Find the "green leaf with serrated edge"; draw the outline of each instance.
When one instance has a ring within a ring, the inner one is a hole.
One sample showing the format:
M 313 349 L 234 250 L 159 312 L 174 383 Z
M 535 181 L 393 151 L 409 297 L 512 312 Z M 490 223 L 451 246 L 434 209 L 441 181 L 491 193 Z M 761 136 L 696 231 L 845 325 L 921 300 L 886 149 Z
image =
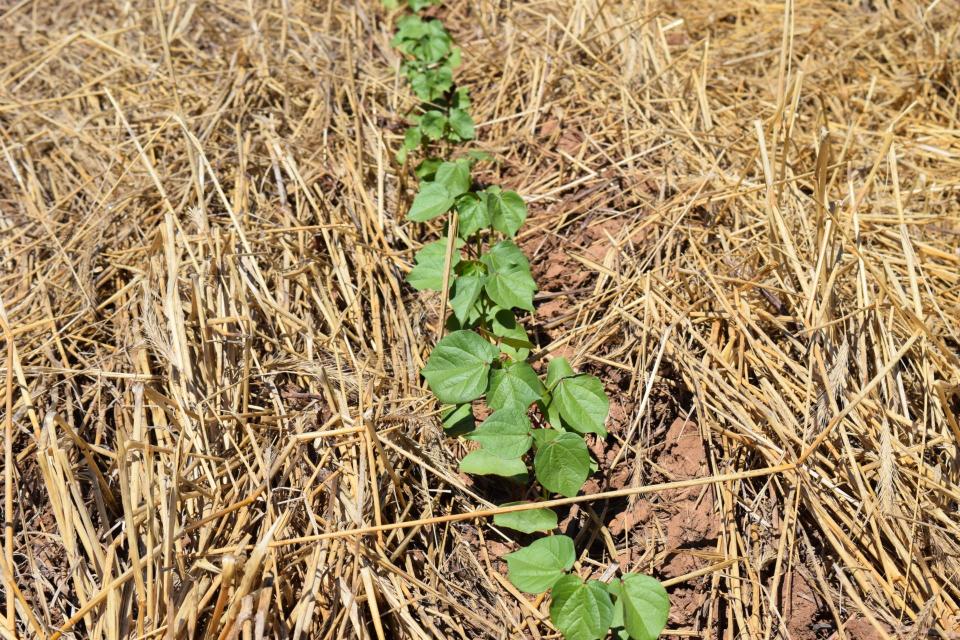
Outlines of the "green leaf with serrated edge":
M 506 459 L 519 458 L 529 450 L 532 443 L 531 426 L 529 418 L 521 412 L 511 409 L 501 409 L 493 413 L 483 421 L 477 429 L 466 438 L 481 443 L 483 449 L 492 455 Z
M 562 357 L 554 357 L 549 361 L 547 371 L 546 386 L 548 390 L 552 391 L 556 384 L 562 379 L 576 375 L 566 358 Z
M 462 325 L 468 320 L 470 314 L 482 291 L 486 278 L 485 276 L 463 276 L 456 279 L 452 288 L 452 292 L 449 302 L 452 310 L 459 323 Z
M 452 162 L 444 162 L 438 167 L 434 181 L 444 185 L 451 196 L 457 197 L 465 193 L 470 189 L 471 183 L 470 168 L 469 164 L 465 159 Z
M 416 196 L 407 215 L 407 219 L 421 222 L 427 221 L 445 213 L 453 206 L 454 199 L 443 185 L 435 182 L 430 182 L 421 185 L 420 191 Z
M 530 533 L 550 531 L 558 527 L 557 514 L 548 508 L 535 509 L 497 514 L 494 517 L 494 525 L 508 528 L 525 533 Z M 524 503 L 512 502 L 500 506 L 510 506 Z
M 546 490 L 568 497 L 576 496 L 589 475 L 590 463 L 590 456 L 583 438 L 574 433 L 560 433 L 538 447 L 534 461 L 535 477 Z
M 451 437 L 456 437 L 472 432 L 475 428 L 475 419 L 470 402 L 458 405 L 450 405 L 446 406 L 441 409 L 441 419 L 444 430 L 447 435 Z
M 572 429 L 580 433 L 596 433 L 602 437 L 606 436 L 605 422 L 609 411 L 609 403 L 602 382 L 593 375 L 581 374 L 560 380 L 552 392 L 552 405 L 556 406 L 560 416 Z
M 405 279 L 417 290 L 430 290 L 441 291 L 443 283 L 443 270 L 445 261 L 447 239 L 442 239 L 424 245 L 415 255 L 415 265 Z M 461 259 L 459 252 L 455 250 L 451 257 L 451 268 L 455 268 Z
M 624 626 L 633 640 L 655 640 L 666 625 L 670 607 L 669 596 L 660 582 L 649 576 L 638 574 L 625 574 L 619 582 L 616 595 L 623 605 Z
M 456 46 L 452 46 L 450 50 L 448 61 L 449 65 L 453 68 L 457 68 L 461 65 L 462 57 L 462 52 L 460 48 Z
M 490 384 L 487 394 L 487 403 L 492 409 L 510 408 L 525 412 L 530 405 L 541 397 L 544 388 L 536 373 L 527 362 L 516 362 L 508 366 L 492 372 L 490 379 Z
M 431 157 L 423 160 L 418 164 L 414 171 L 414 172 L 418 179 L 425 181 L 432 181 L 435 175 L 437 170 L 443 161 L 441 159 Z
M 561 632 L 566 640 L 600 640 L 606 637 L 613 618 L 613 602 L 601 582 L 594 580 L 584 583 L 577 575 L 564 575 L 554 585 L 551 592 L 550 616 L 553 623 Z
M 439 140 L 442 136 L 447 123 L 447 119 L 445 115 L 438 111 L 432 110 L 424 113 L 420 118 L 419 126 L 423 134 L 431 140 Z
M 472 140 L 475 136 L 475 124 L 473 119 L 465 110 L 455 108 L 450 110 L 448 121 L 450 128 L 459 140 Z
M 483 395 L 488 385 L 490 364 L 499 353 L 495 346 L 471 331 L 456 331 L 441 339 L 430 354 L 427 365 L 423 368 L 422 373 L 436 397 L 444 404 L 457 404 L 471 401 Z
M 559 535 L 539 539 L 527 546 L 504 556 L 508 566 L 508 579 L 520 590 L 527 593 L 538 594 L 550 589 L 573 565 L 576 558 L 573 540 L 567 536 Z
M 519 265 L 510 265 L 501 268 L 492 267 L 484 290 L 496 304 L 504 308 L 518 308 L 530 311 L 534 311 L 533 296 L 536 290 L 536 285 L 528 271 Z
M 485 193 L 488 208 L 494 228 L 511 237 L 515 235 L 527 217 L 527 207 L 523 200 L 515 191 L 503 191 L 497 186 L 486 188 Z
M 489 324 L 493 334 L 499 338 L 500 350 L 514 360 L 521 361 L 528 357 L 532 346 L 524 329 L 517 321 L 512 311 L 507 309 L 494 308 L 488 315 Z
M 490 222 L 485 203 L 472 193 L 466 193 L 457 199 L 455 205 L 459 214 L 459 218 L 458 235 L 463 238 L 467 238 L 475 233 L 479 230 L 489 227 Z
M 506 459 L 496 456 L 482 448 L 466 454 L 460 463 L 460 471 L 472 475 L 493 475 L 511 478 L 525 478 L 527 474 L 526 464 L 521 459 Z

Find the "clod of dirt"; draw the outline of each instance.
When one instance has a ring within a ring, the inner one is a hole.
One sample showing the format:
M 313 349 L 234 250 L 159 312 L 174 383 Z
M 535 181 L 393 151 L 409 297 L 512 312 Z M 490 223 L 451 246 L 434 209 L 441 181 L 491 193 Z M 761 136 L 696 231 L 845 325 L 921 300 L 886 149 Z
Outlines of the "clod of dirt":
M 883 637 L 870 621 L 861 616 L 855 616 L 844 623 L 844 631 L 847 637 L 851 640 L 881 640 Z M 888 635 L 892 635 L 892 630 L 887 625 L 883 625 Z
M 788 582 L 790 586 L 789 591 L 784 591 L 781 595 L 780 609 L 787 627 L 790 637 L 796 640 L 815 640 L 819 637 L 816 623 L 823 604 L 821 599 L 809 581 L 799 571 L 793 571 Z

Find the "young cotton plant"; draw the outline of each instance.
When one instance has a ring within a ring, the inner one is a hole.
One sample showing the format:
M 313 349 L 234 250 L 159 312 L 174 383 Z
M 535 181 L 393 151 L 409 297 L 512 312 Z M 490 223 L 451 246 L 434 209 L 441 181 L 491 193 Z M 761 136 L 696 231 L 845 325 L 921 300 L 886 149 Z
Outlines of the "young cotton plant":
M 527 258 L 512 240 L 527 218 L 527 206 L 517 193 L 493 185 L 479 190 L 472 182 L 471 167 L 486 154 L 473 152 L 466 158 L 448 162 L 428 156 L 415 168 L 422 185 L 406 217 L 422 223 L 453 212 L 449 237 L 426 245 L 415 255 L 415 265 L 406 279 L 418 290 L 445 291 L 451 312 L 445 324 L 449 333 L 437 343 L 421 373 L 442 405 L 442 423 L 448 435 L 464 437 L 480 445 L 461 460 L 460 469 L 469 474 L 500 476 L 512 482 L 529 482 L 531 469 L 543 495 L 576 496 L 596 468 L 583 437 L 589 433 L 605 438 L 609 401 L 599 378 L 576 372 L 565 358 L 551 358 L 542 377 L 528 361 L 532 345 L 516 313 L 532 312 L 536 287 Z M 611 634 L 616 639 L 652 640 L 663 630 L 670 603 L 663 586 L 651 577 L 629 573 L 609 583 L 585 581 L 573 572 L 577 557 L 573 539 L 564 535 L 549 535 L 505 556 L 510 581 L 519 589 L 533 595 L 551 591 L 550 619 L 567 640 L 599 640 Z M 438 141 L 457 142 L 473 139 L 475 132 L 467 90 L 454 87 L 453 74 L 462 56 L 440 21 L 409 14 L 399 18 L 393 44 L 406 56 L 401 68 L 415 94 L 423 101 L 420 112 L 412 115 L 396 160 L 403 164 L 411 151 Z M 526 534 L 553 532 L 558 526 L 557 512 L 531 503 L 527 509 L 496 514 L 494 524 Z M 477 426 L 472 403 L 482 399 L 492 412 Z M 437 4 L 439 0 L 405 0 L 413 12 Z M 397 0 L 385 0 L 388 7 L 397 8 Z
M 475 135 L 475 124 L 469 113 L 470 99 L 466 89 L 454 87 L 453 72 L 461 63 L 461 53 L 440 21 L 436 19 L 423 19 L 415 14 L 406 14 L 397 21 L 397 30 L 391 44 L 405 55 L 401 68 L 415 94 L 423 101 L 419 113 L 409 114 L 408 119 L 413 123 L 405 132 L 403 144 L 397 154 L 397 161 L 403 163 L 409 153 L 428 143 L 444 140 L 454 143 L 473 139 Z M 428 2 L 411 3 L 411 8 L 429 6 Z
M 412 221 L 427 221 L 455 211 L 457 223 L 452 255 L 447 256 L 447 238 L 425 245 L 417 254 L 407 282 L 419 290 L 441 291 L 446 281 L 451 312 L 446 325 L 449 332 L 435 347 L 421 373 L 442 405 L 442 422 L 449 435 L 462 436 L 480 445 L 461 460 L 460 469 L 468 474 L 502 476 L 514 482 L 528 482 L 531 472 L 544 495 L 576 496 L 595 467 L 583 436 L 589 433 L 605 438 L 609 401 L 601 381 L 594 376 L 576 372 L 564 357 L 551 358 L 542 377 L 527 360 L 532 346 L 516 312 L 532 311 L 536 287 L 527 258 L 512 240 L 527 218 L 527 207 L 519 194 L 493 186 L 476 190 L 470 177 L 471 158 L 438 164 L 430 179 L 424 180 L 407 216 Z M 536 595 L 552 589 L 551 620 L 568 640 L 597 640 L 608 635 L 639 640 L 655 639 L 666 623 L 669 603 L 665 589 L 654 578 L 630 573 L 608 584 L 584 580 L 570 572 L 577 560 L 572 538 L 552 534 L 506 556 L 509 580 L 519 589 Z M 558 525 L 557 513 L 548 508 L 532 508 L 495 515 L 494 524 L 528 534 L 553 531 Z M 482 398 L 492 413 L 477 426 L 472 404 Z

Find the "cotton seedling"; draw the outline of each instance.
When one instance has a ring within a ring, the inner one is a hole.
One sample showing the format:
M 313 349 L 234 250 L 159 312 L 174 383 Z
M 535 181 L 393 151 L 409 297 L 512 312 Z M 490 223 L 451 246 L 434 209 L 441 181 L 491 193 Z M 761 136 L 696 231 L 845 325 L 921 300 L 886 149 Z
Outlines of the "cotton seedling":
M 599 378 L 575 371 L 564 357 L 551 358 L 541 376 L 528 361 L 533 346 L 519 318 L 534 310 L 536 287 L 527 258 L 514 241 L 529 212 L 521 195 L 494 185 L 479 189 L 470 176 L 474 163 L 487 157 L 473 153 L 454 161 L 426 157 L 415 169 L 421 184 L 407 214 L 408 221 L 424 222 L 456 214 L 456 237 L 427 243 L 417 253 L 406 281 L 417 290 L 439 291 L 448 298 L 450 313 L 445 324 L 448 333 L 437 343 L 421 373 L 441 406 L 442 426 L 450 437 L 462 437 L 478 445 L 459 462 L 461 471 L 474 475 L 499 476 L 513 483 L 535 482 L 542 495 L 576 496 L 596 466 L 585 441 L 587 433 L 604 438 L 610 402 Z M 551 533 L 506 556 L 509 580 L 520 590 L 533 595 L 551 591 L 550 619 L 567 640 L 599 640 L 606 638 L 652 640 L 664 629 L 670 601 L 663 586 L 653 577 L 628 573 L 608 583 L 583 579 L 573 572 L 578 557 L 571 537 L 552 533 L 558 528 L 558 513 L 544 507 L 495 515 L 494 525 L 526 534 Z M 394 45 L 409 57 L 403 64 L 412 88 L 427 104 L 407 131 L 397 160 L 404 162 L 409 151 L 440 141 L 457 142 L 474 138 L 474 123 L 468 112 L 470 103 L 465 89 L 452 89 L 452 70 L 459 62 L 459 53 L 440 22 L 407 15 L 399 20 Z M 482 401 L 490 414 L 477 425 L 472 406 Z M 451 77 L 428 77 L 424 73 L 449 68 Z M 411 10 L 434 3 L 410 0 Z
M 407 119 L 413 124 L 405 131 L 403 144 L 397 154 L 397 162 L 404 162 L 409 152 L 427 144 L 443 140 L 455 143 L 474 139 L 475 133 L 475 124 L 469 113 L 470 99 L 466 89 L 454 87 L 453 72 L 461 63 L 461 53 L 440 21 L 436 19 L 425 20 L 415 14 L 407 14 L 398 20 L 396 33 L 391 44 L 405 56 L 400 68 L 414 93 L 422 102 L 419 112 L 411 113 Z M 419 2 L 416 7 L 425 6 L 430 3 Z

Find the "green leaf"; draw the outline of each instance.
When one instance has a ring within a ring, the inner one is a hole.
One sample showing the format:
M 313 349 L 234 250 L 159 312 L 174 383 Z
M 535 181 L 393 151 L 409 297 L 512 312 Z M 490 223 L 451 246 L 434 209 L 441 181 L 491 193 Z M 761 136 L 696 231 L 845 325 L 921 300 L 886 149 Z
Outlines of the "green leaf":
M 508 528 L 525 533 L 531 533 L 549 531 L 558 527 L 557 513 L 549 509 L 542 508 L 498 514 L 494 516 L 494 525 Z M 510 506 L 523 503 L 514 502 L 500 506 Z
M 515 191 L 503 191 L 498 187 L 489 187 L 485 191 L 488 208 L 491 216 L 493 227 L 512 238 L 527 218 L 527 208 L 521 197 Z
M 472 275 L 458 277 L 455 281 L 452 290 L 452 294 L 449 302 L 452 310 L 460 325 L 463 326 L 467 321 L 482 291 L 487 277 L 483 276 Z
M 445 323 L 446 330 L 451 332 L 466 329 L 476 330 L 479 323 L 483 315 L 481 307 L 483 303 L 483 296 L 469 309 L 466 318 L 462 321 L 458 319 L 455 313 L 449 314 Z M 490 339 L 489 337 L 481 333 L 483 337 Z
M 508 566 L 508 579 L 520 590 L 527 593 L 538 594 L 550 589 L 573 565 L 576 558 L 573 540 L 566 536 L 559 535 L 539 539 L 527 546 L 504 556 Z
M 414 172 L 418 179 L 423 180 L 428 182 L 433 180 L 437 170 L 442 163 L 442 159 L 430 157 L 421 161 L 414 170 Z
M 533 430 L 532 433 L 535 445 L 538 449 L 550 442 L 564 432 L 555 429 L 547 428 L 539 428 Z
M 408 0 L 408 4 L 411 10 L 415 12 L 418 12 L 425 8 L 438 4 L 439 4 L 439 0 Z
M 419 61 L 425 63 L 436 63 L 454 53 L 452 49 L 452 41 L 448 33 L 439 20 L 435 19 L 424 21 L 417 15 L 407 15 L 397 21 L 397 32 L 391 43 L 402 52 L 415 57 Z
M 443 270 L 445 261 L 447 239 L 442 239 L 424 245 L 415 255 L 415 265 L 405 279 L 417 290 L 430 290 L 441 291 L 443 284 Z M 459 251 L 455 251 L 451 256 L 451 270 L 460 262 L 461 258 Z
M 412 52 L 413 47 L 417 44 L 418 40 L 427 34 L 427 24 L 417 16 L 413 15 L 404 15 L 397 20 L 397 31 L 394 37 L 391 41 L 391 45 L 408 54 Z
M 475 136 L 475 123 L 471 116 L 464 109 L 452 108 L 450 112 L 448 120 L 449 125 L 452 131 L 459 140 L 472 140 Z
M 524 329 L 517 321 L 511 310 L 495 308 L 489 316 L 490 327 L 494 335 L 501 339 L 499 344 L 501 352 L 507 355 L 514 360 L 522 361 L 528 357 L 532 346 Z
M 506 459 L 496 456 L 482 448 L 466 454 L 460 463 L 460 471 L 472 475 L 494 475 L 511 478 L 525 478 L 527 473 L 527 467 L 521 459 Z
M 441 97 L 453 85 L 453 72 L 449 63 L 435 68 L 422 68 L 417 65 L 410 65 L 406 67 L 406 73 L 412 89 L 419 98 L 427 102 L 433 102 Z M 438 136 L 442 135 L 442 126 L 446 124 L 445 120 L 439 124 L 441 128 L 432 130 L 432 134 L 439 132 Z M 436 137 L 432 139 L 440 139 Z
M 529 450 L 532 444 L 531 425 L 529 418 L 524 414 L 512 409 L 501 409 L 493 413 L 471 434 L 466 438 L 480 443 L 485 451 L 497 457 L 505 459 L 519 458 Z
M 448 35 L 431 35 L 423 39 L 416 48 L 415 53 L 418 59 L 428 62 L 438 62 L 449 54 L 451 47 L 451 42 Z
M 485 203 L 473 193 L 468 193 L 459 197 L 456 202 L 456 207 L 460 216 L 459 220 L 458 235 L 463 238 L 467 238 L 475 233 L 479 230 L 489 227 L 490 221 Z
M 582 374 L 560 380 L 553 391 L 551 405 L 555 404 L 561 418 L 574 430 L 580 433 L 596 433 L 603 437 L 607 435 L 605 423 L 609 410 L 609 403 L 602 382 L 593 375 Z
M 471 185 L 470 166 L 468 160 L 460 160 L 453 162 L 444 162 L 438 167 L 434 181 L 444 185 L 451 196 L 455 198 L 465 193 L 469 190 Z
M 544 408 L 541 400 L 541 409 L 547 419 L 547 421 L 551 426 L 559 431 L 575 431 L 561 419 L 557 404 L 552 400 L 552 394 L 549 393 L 545 395 L 546 405 Z
M 551 594 L 550 616 L 553 623 L 561 632 L 566 640 L 601 640 L 606 637 L 613 618 L 613 603 L 603 584 L 595 580 L 584 583 L 577 575 L 565 575 L 554 584 Z
M 515 244 L 508 240 L 495 245 L 482 258 L 489 270 L 489 277 L 485 289 L 490 298 L 499 306 L 503 308 L 516 307 L 533 311 L 533 294 L 536 290 L 536 285 L 531 276 L 527 259 Z
M 441 419 L 444 430 L 448 436 L 453 437 L 464 435 L 471 432 L 475 429 L 475 419 L 472 408 L 470 403 L 455 405 L 450 405 L 441 409 Z
M 525 413 L 530 404 L 541 398 L 544 388 L 536 373 L 527 362 L 516 362 L 502 369 L 495 370 L 491 373 L 490 384 L 487 394 L 487 404 L 493 409 L 511 408 Z
M 445 213 L 450 209 L 454 202 L 454 198 L 449 193 L 445 186 L 436 182 L 422 184 L 419 192 L 415 198 L 407 215 L 407 219 L 421 222 L 427 221 Z
M 493 246 L 481 259 L 488 265 L 490 277 L 485 288 L 488 294 L 495 303 L 504 308 L 516 307 L 533 311 L 533 294 L 536 290 L 536 285 L 531 276 L 529 264 L 526 257 L 512 241 L 506 240 Z
M 548 364 L 546 383 L 547 389 L 552 391 L 556 384 L 562 379 L 576 375 L 566 358 L 562 357 L 555 357 L 550 360 Z
M 463 260 L 458 267 L 458 275 L 465 276 L 486 276 L 486 267 L 483 263 L 476 260 Z M 465 242 L 463 240 L 458 238 L 457 241 L 459 247 Z
M 414 150 L 420 146 L 422 139 L 422 133 L 419 126 L 412 126 L 405 129 L 403 146 L 408 150 Z
M 556 436 L 550 436 L 546 442 L 538 447 L 534 461 L 534 468 L 537 479 L 547 490 L 569 497 L 576 496 L 589 475 L 590 463 L 590 456 L 583 438 L 577 434 L 557 432 Z
M 471 101 L 468 88 L 464 87 L 458 88 L 453 97 L 452 104 L 453 108 L 464 110 L 468 109 L 471 105 Z
M 620 596 L 619 579 L 606 585 L 608 593 L 615 596 L 613 617 L 611 623 L 611 640 L 629 640 L 629 635 L 624 627 L 624 619 L 623 600 Z
M 420 118 L 419 126 L 423 134 L 431 140 L 439 140 L 442 136 L 447 123 L 447 118 L 441 111 L 432 110 L 424 113 Z
M 491 247 L 486 255 L 488 261 L 496 267 L 519 266 L 523 268 L 526 272 L 530 273 L 530 266 L 526 257 L 523 253 L 512 240 L 504 240 Z
M 638 574 L 625 574 L 618 586 L 618 598 L 623 604 L 624 625 L 633 640 L 655 640 L 666 625 L 670 607 L 669 596 L 660 582 L 649 576 Z
M 490 364 L 498 355 L 496 347 L 471 331 L 456 331 L 441 339 L 430 355 L 427 364 L 421 372 L 436 396 L 443 404 L 457 404 L 471 401 L 481 396 L 487 389 Z
M 534 311 L 533 296 L 536 289 L 536 285 L 528 271 L 517 265 L 503 268 L 492 270 L 485 286 L 485 291 L 496 304 L 504 308 L 518 308 L 530 311 Z
M 467 152 L 467 153 L 473 164 L 480 162 L 488 161 L 493 160 L 493 156 L 487 152 L 479 150 L 471 150 Z

